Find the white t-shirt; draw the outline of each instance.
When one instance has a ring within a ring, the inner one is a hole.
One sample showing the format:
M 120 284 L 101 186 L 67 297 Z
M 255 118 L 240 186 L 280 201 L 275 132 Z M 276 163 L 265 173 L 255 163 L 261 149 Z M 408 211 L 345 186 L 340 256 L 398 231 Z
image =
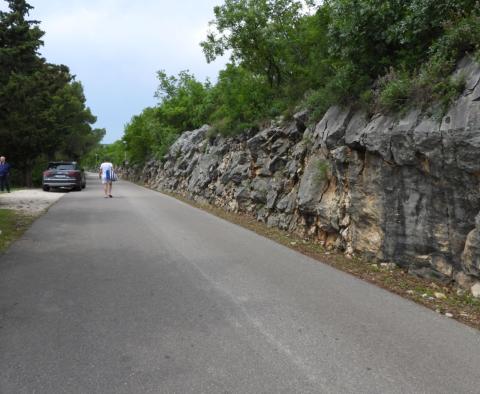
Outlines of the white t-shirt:
M 113 169 L 113 164 L 109 162 L 105 162 L 100 165 L 100 169 L 102 173 L 102 180 L 106 180 L 107 175 L 107 171 L 109 171 L 111 175 L 111 173 Z

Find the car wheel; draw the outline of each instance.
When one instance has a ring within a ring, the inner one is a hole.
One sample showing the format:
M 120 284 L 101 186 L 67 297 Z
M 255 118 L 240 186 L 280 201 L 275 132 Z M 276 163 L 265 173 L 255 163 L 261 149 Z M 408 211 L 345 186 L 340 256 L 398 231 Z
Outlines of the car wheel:
M 46 185 L 43 185 L 42 187 L 43 191 L 48 192 L 50 191 L 50 187 Z
M 74 187 L 74 190 L 77 191 L 82 191 L 82 186 L 81 185 L 79 186 Z

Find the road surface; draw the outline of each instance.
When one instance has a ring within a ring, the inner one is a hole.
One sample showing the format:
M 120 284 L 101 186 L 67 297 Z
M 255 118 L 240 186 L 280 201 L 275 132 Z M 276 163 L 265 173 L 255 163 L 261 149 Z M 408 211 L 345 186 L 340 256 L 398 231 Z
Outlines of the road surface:
M 260 236 L 156 192 L 125 182 L 114 184 L 114 199 L 104 199 L 97 179 L 89 179 L 86 191 L 66 193 L 0 260 L 0 393 L 6 393 L 383 393 L 480 393 L 480 335 L 477 331 L 299 254 Z

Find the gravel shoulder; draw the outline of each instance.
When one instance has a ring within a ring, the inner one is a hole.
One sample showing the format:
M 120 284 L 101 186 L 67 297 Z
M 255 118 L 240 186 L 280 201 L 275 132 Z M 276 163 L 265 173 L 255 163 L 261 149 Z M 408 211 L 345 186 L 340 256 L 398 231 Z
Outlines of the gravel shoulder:
M 21 213 L 34 216 L 38 216 L 66 194 L 62 191 L 56 192 L 46 192 L 40 189 L 22 189 L 13 191 L 10 193 L 4 193 L 0 194 L 0 209 L 9 209 L 21 212 Z
M 47 211 L 49 207 L 66 194 L 63 192 L 53 192 L 47 193 L 40 189 L 22 189 L 15 190 L 10 193 L 0 193 L 0 254 L 8 249 L 12 243 L 19 239 L 30 227 L 37 218 Z

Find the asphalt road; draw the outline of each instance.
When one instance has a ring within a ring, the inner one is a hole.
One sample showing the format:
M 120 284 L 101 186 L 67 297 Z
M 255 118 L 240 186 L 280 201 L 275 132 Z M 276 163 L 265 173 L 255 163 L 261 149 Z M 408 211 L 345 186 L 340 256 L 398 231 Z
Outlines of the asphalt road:
M 90 179 L 86 190 L 67 194 L 0 258 L 0 390 L 1 394 L 20 393 L 416 393 L 480 393 L 480 337 L 479 332 L 301 255 L 262 237 L 163 195 L 125 182 L 114 184 L 114 199 L 104 199 L 97 180 Z

